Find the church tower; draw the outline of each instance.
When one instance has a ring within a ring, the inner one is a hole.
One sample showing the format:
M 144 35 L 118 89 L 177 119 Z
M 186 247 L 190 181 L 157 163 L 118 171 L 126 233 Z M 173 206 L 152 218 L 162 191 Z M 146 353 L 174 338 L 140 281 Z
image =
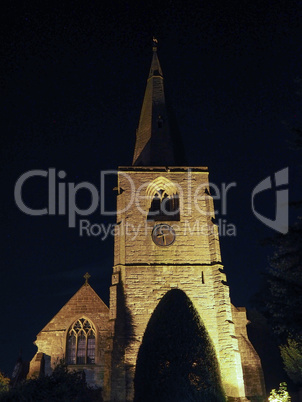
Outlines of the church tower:
M 110 307 L 109 318 L 110 334 L 106 360 L 105 381 L 105 400 L 118 401 L 132 401 L 134 396 L 134 379 L 138 354 L 147 325 L 155 309 L 165 295 L 175 288 L 184 292 L 193 304 L 212 341 L 218 361 L 223 388 L 229 400 L 239 401 L 254 400 L 263 400 L 265 392 L 260 360 L 248 338 L 246 330 L 247 321 L 245 309 L 232 306 L 228 286 L 221 259 L 217 227 L 214 223 L 214 208 L 209 186 L 208 169 L 202 166 L 194 167 L 183 166 L 182 148 L 169 113 L 165 98 L 163 73 L 158 59 L 156 43 L 153 45 L 153 55 L 139 122 L 132 166 L 120 167 L 118 171 L 117 202 L 117 218 L 112 285 L 110 289 Z

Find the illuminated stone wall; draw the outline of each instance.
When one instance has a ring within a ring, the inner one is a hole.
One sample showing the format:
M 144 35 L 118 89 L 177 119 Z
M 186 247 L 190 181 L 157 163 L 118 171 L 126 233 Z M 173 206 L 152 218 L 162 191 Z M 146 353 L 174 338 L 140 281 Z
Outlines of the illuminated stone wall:
M 30 364 L 29 377 L 35 375 L 39 374 L 41 362 L 42 362 L 41 356 L 42 352 L 45 363 L 45 373 L 50 374 L 53 368 L 60 360 L 66 356 L 66 345 L 67 333 L 71 325 L 78 319 L 83 317 L 89 320 L 94 326 L 96 330 L 96 357 L 94 365 L 78 366 L 69 366 L 72 368 L 85 369 L 86 378 L 87 382 L 94 385 L 103 386 L 104 373 L 105 367 L 105 353 L 108 335 L 108 321 L 109 309 L 94 291 L 89 284 L 84 284 L 79 290 L 52 319 L 37 336 L 35 344 L 38 348 L 37 352 Z
M 113 271 L 110 302 L 110 319 L 112 336 L 108 356 L 108 376 L 105 383 L 107 391 L 107 400 L 131 401 L 133 397 L 133 380 L 137 355 L 145 329 L 152 313 L 164 294 L 172 288 L 178 288 L 184 291 L 193 303 L 206 327 L 213 342 L 219 362 L 223 386 L 228 396 L 245 400 L 245 389 L 239 345 L 233 319 L 228 287 L 221 260 L 217 227 L 213 224 L 214 210 L 212 198 L 208 196 L 208 173 L 206 168 L 177 168 L 145 168 L 134 167 L 120 169 L 118 186 L 117 211 L 125 210 L 117 215 L 117 234 L 115 238 L 115 259 Z M 151 235 L 153 227 L 160 222 L 147 222 L 146 218 L 151 200 L 142 198 L 148 183 L 162 176 L 179 186 L 180 204 L 180 221 L 161 221 L 172 226 L 176 233 L 176 241 L 170 247 L 160 247 L 154 244 Z M 252 364 L 257 364 L 261 371 L 260 361 L 254 360 Z M 193 202 L 199 197 L 198 208 Z M 133 193 L 132 205 L 127 209 Z M 141 211 L 137 206 L 139 202 Z
M 57 362 L 66 355 L 66 342 L 68 329 L 76 320 L 83 317 L 89 320 L 96 329 L 96 364 L 87 366 L 69 366 L 73 368 L 85 369 L 87 382 L 94 385 L 102 386 L 104 390 L 104 401 L 132 401 L 134 393 L 133 382 L 138 351 L 147 325 L 154 310 L 164 295 L 173 288 L 178 288 L 185 292 L 194 305 L 212 340 L 219 363 L 223 386 L 230 401 L 246 401 L 246 396 L 252 400 L 260 400 L 265 392 L 260 360 L 248 338 L 246 330 L 246 309 L 233 307 L 230 302 L 229 289 L 221 260 L 217 225 L 213 224 L 214 212 L 213 200 L 209 195 L 207 168 L 155 168 L 131 167 L 120 169 L 118 186 L 117 207 L 117 218 L 113 274 L 110 290 L 110 310 L 88 284 L 84 284 L 79 290 L 37 336 L 36 344 L 38 349 L 30 364 L 30 376 L 38 374 L 44 361 L 46 374 L 49 374 Z M 180 199 L 180 220 L 172 221 L 146 221 L 151 202 L 150 197 L 144 197 L 154 186 L 149 183 L 161 184 L 177 188 Z M 166 223 L 174 228 L 176 236 L 174 244 L 166 247 L 160 247 L 153 242 L 151 234 L 154 226 L 160 223 Z
M 235 332 L 238 339 L 239 347 L 241 358 L 243 373 L 246 396 L 252 400 L 256 400 L 265 394 L 265 386 L 263 374 L 261 366 L 261 362 L 259 357 L 248 337 L 247 330 L 247 325 L 249 322 L 246 317 L 246 309 L 243 307 L 237 308 L 232 306 L 233 319 L 235 326 Z

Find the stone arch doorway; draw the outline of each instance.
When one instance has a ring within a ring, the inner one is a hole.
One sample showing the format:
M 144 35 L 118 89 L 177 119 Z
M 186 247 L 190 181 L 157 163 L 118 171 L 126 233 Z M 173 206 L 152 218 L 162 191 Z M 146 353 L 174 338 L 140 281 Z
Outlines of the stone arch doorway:
M 191 301 L 183 291 L 178 289 L 172 289 L 166 293 L 157 306 L 148 322 L 138 354 L 134 382 L 135 393 L 134 402 L 169 401 L 196 401 L 213 401 L 218 402 L 226 400 L 221 383 L 219 366 L 213 345 L 205 327 Z

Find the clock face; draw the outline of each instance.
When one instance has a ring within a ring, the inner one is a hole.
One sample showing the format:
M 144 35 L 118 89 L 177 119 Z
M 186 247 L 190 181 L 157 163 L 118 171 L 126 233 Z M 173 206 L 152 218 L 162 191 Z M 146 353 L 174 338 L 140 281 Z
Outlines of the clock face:
M 152 239 L 155 244 L 159 246 L 170 246 L 175 240 L 176 235 L 174 230 L 170 225 L 166 224 L 159 224 L 154 227 L 152 233 Z

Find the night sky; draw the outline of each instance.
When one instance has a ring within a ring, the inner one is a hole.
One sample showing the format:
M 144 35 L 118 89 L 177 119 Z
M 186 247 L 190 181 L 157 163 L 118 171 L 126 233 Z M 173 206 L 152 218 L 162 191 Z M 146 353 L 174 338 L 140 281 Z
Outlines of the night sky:
M 4 21 L 2 25 L 1 104 L 1 255 L 0 300 L 2 319 L 0 334 L 0 369 L 10 375 L 21 348 L 25 359 L 31 359 L 37 350 L 33 343 L 37 334 L 80 287 L 86 270 L 91 274 L 90 284 L 107 304 L 113 258 L 113 238 L 79 236 L 78 227 L 69 229 L 67 216 L 29 216 L 20 211 L 14 201 L 14 185 L 23 173 L 34 169 L 64 171 L 68 174 L 62 182 L 90 182 L 99 188 L 100 172 L 131 164 L 138 121 L 152 55 L 152 36 L 156 35 L 159 42 L 158 53 L 165 79 L 165 89 L 177 119 L 182 136 L 189 166 L 209 166 L 211 181 L 218 186 L 235 182 L 236 186 L 228 192 L 227 215 L 222 215 L 220 201 L 215 204 L 219 212 L 216 217 L 236 226 L 237 236 L 221 238 L 221 251 L 233 303 L 238 306 L 249 305 L 251 297 L 259 290 L 261 274 L 268 264 L 269 247 L 262 247 L 262 241 L 276 233 L 255 218 L 251 209 L 251 192 L 261 180 L 288 166 L 290 201 L 301 198 L 301 155 L 290 147 L 294 138 L 291 127 L 302 127 L 301 101 L 302 57 L 302 5 L 300 1 L 261 1 L 231 2 L 199 1 L 114 2 L 86 1 L 40 7 L 40 3 L 21 6 L 12 1 L 2 11 Z M 24 201 L 33 208 L 47 207 L 47 180 L 40 177 L 29 181 L 24 187 Z M 272 219 L 275 213 L 275 196 L 272 190 L 259 195 L 256 201 L 257 210 Z M 112 176 L 105 185 L 106 207 L 115 210 L 115 180 Z M 115 217 L 102 216 L 98 211 L 87 218 L 93 223 L 114 223 Z M 84 196 L 79 200 L 83 207 L 88 204 Z M 293 211 L 290 215 L 291 223 L 295 216 Z

